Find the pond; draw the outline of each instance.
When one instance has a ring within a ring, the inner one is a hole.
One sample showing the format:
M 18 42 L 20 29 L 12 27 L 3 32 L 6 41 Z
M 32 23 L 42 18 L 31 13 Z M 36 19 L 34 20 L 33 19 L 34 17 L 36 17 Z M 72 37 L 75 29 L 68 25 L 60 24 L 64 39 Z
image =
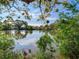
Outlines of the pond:
M 35 51 L 36 45 L 36 43 L 40 38 L 42 36 L 46 33 L 42 31 L 32 30 L 34 31 L 27 31 L 23 30 L 17 33 L 16 30 L 14 36 L 15 34 L 15 39 L 14 37 L 15 41 L 14 39 L 15 43 L 15 49 L 13 50 L 17 51 L 25 49 L 28 49 L 26 50 L 31 49 L 33 51 Z M 13 30 L 13 32 L 14 32 L 14 31 Z M 16 35 L 17 35 L 17 36 L 16 37 Z
M 2 38 L 3 40 L 9 40 L 1 44 L 2 46 L 1 47 L 3 48 L 0 48 L 6 51 L 8 48 L 8 53 L 11 49 L 14 53 L 24 52 L 22 51 L 29 53 L 29 50 L 31 50 L 31 53 L 34 54 L 35 54 L 38 56 L 42 56 L 45 54 L 46 54 L 45 58 L 42 59 L 49 58 L 49 57 L 52 58 L 49 56 L 55 55 L 57 58 L 57 56 L 59 52 L 58 49 L 56 53 L 55 50 L 58 48 L 54 40 L 52 34 L 51 36 L 51 31 L 50 30 L 46 31 L 42 30 L 43 31 L 39 30 L 31 30 L 33 31 L 29 30 L 18 30 L 20 31 L 16 30 L 9 30 L 5 31 L 0 31 L 0 37 L 1 39 L 0 38 L 0 42 Z M 9 45 L 13 42 L 11 40 L 8 44 L 8 41 L 10 40 L 7 39 L 10 39 L 13 40 L 14 44 L 12 44 L 12 45 L 7 47 L 7 45 Z M 37 55 L 36 53 L 39 51 L 41 54 L 41 55 L 38 53 Z M 5 43 L 7 44 L 4 44 Z
M 14 40 L 14 51 L 19 51 L 24 49 L 28 49 L 26 50 L 31 49 L 32 49 L 33 52 L 36 48 L 37 47 L 36 42 L 41 39 L 39 38 L 42 37 L 44 35 L 45 35 L 46 32 L 50 32 L 48 31 L 44 31 L 32 30 L 34 31 L 28 30 L 18 30 L 20 31 L 14 30 L 8 30 L 6 31 L 0 31 L 0 34 L 9 35 L 10 35 L 9 38 Z

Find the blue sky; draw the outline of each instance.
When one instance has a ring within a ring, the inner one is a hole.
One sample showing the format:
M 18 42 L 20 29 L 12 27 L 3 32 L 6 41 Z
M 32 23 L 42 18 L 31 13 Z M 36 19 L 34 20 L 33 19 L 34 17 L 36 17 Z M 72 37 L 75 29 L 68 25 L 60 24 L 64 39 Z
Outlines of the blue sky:
M 7 10 L 4 6 L 4 10 L 3 8 L 1 15 L 0 13 L 0 16 L 3 17 L 3 21 L 2 19 L 3 22 L 6 18 L 6 16 L 13 16 L 11 17 L 15 20 L 18 18 L 16 17 L 22 16 L 18 19 L 20 20 L 23 20 L 28 22 L 29 25 L 38 26 L 43 25 L 41 24 L 45 25 L 46 23 L 46 21 L 44 20 L 38 20 L 39 17 L 37 16 L 41 15 L 40 10 L 40 9 L 41 8 L 37 7 L 37 3 L 35 2 L 31 3 L 28 5 L 23 2 L 19 1 L 17 1 L 16 4 L 13 5 L 16 7 L 15 9 L 13 6 L 10 10 Z M 55 22 L 53 21 L 57 19 L 56 14 L 57 13 L 53 12 L 50 13 L 52 14 L 53 13 L 53 16 L 48 17 L 46 20 L 49 20 L 51 24 L 52 23 Z M 26 18 L 22 15 L 20 15 L 24 12 L 21 10 L 27 10 L 30 16 L 32 16 L 32 19 L 31 20 L 27 19 L 24 19 Z M 43 5 L 42 7 L 43 11 L 45 9 Z M 16 10 L 17 7 L 20 11 L 17 10 L 17 9 Z M 25 6 L 22 5 L 25 4 Z M 36 5 L 36 6 L 35 7 L 35 5 Z
M 19 20 L 24 20 L 24 21 L 27 21 L 29 25 L 38 26 L 42 25 L 42 24 L 45 25 L 46 24 L 46 21 L 45 20 L 42 20 L 40 19 L 40 20 L 37 19 L 39 18 L 38 16 L 40 15 L 41 13 L 40 13 L 40 10 L 37 3 L 36 2 L 31 3 L 28 5 L 26 3 L 17 0 L 17 2 L 14 5 L 16 8 L 13 7 L 10 10 L 7 10 L 7 8 L 4 7 L 0 7 L 0 8 L 4 8 L 2 9 L 2 13 L 0 13 L 0 17 L 3 17 L 3 20 L 2 21 L 6 19 L 6 16 L 12 16 L 12 17 L 14 20 L 17 20 L 19 16 L 22 16 L 19 18 Z M 53 23 L 55 20 L 57 20 L 59 17 L 57 12 L 52 11 L 50 13 L 51 16 L 47 17 L 46 20 L 49 20 L 50 22 L 49 24 Z M 71 14 L 71 11 L 68 11 L 68 10 L 64 9 L 64 7 L 60 4 L 60 5 L 55 5 L 54 9 L 53 10 L 57 8 L 59 9 L 59 12 L 63 12 L 63 13 L 66 13 L 69 12 Z M 23 10 L 27 10 L 30 16 L 32 16 L 31 20 L 25 18 L 25 16 L 22 15 L 22 13 L 24 12 Z M 76 3 L 75 0 L 68 0 L 68 2 L 72 4 L 72 3 Z M 79 4 L 77 4 L 76 8 L 79 9 Z M 45 8 L 43 5 L 42 8 L 44 10 Z M 25 6 L 22 5 L 25 4 Z M 16 8 L 18 8 L 18 10 Z M 58 1 L 61 1 L 61 0 Z M 18 11 L 18 10 L 20 10 Z

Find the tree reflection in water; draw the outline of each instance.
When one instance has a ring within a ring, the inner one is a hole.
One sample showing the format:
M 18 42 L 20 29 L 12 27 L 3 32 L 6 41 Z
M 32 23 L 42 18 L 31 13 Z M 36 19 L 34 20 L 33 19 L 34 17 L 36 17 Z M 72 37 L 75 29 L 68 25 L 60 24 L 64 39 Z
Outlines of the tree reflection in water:
M 14 40 L 13 39 L 16 39 L 17 41 L 20 40 L 21 41 L 22 39 L 24 45 L 21 45 L 21 47 L 20 48 L 22 48 L 23 47 L 24 49 L 27 49 L 29 51 L 30 48 L 32 54 L 35 54 L 35 55 L 33 55 L 31 57 L 36 58 L 38 59 L 41 58 L 41 59 L 48 59 L 48 58 L 51 59 L 51 58 L 54 58 L 54 55 L 53 55 L 55 51 L 52 45 L 52 43 L 53 42 L 52 39 L 48 36 L 48 32 L 46 31 L 46 32 L 43 31 L 27 31 L 27 30 L 25 31 L 25 30 L 17 31 L 17 30 L 12 30 L 12 31 L 7 30 L 7 31 L 0 31 L 0 34 L 2 34 L 0 35 L 0 38 L 4 39 L 4 40 L 7 40 L 6 42 L 5 41 L 3 41 L 3 45 L 4 45 L 3 48 L 5 48 L 5 50 L 7 50 L 8 53 L 7 53 L 7 56 L 6 53 L 4 53 L 4 49 L 0 49 L 0 55 L 3 55 L 4 59 L 9 59 L 10 58 L 10 59 L 23 59 L 23 52 L 24 52 L 23 49 L 19 51 L 19 53 L 14 53 L 14 52 L 12 52 L 15 47 L 15 44 L 12 44 L 13 41 L 10 41 L 10 42 L 8 41 L 8 39 Z M 29 33 L 29 37 L 31 37 L 28 40 L 26 40 L 27 38 L 26 38 Z M 37 47 L 34 47 L 33 44 L 36 45 Z M 39 49 L 37 50 L 37 53 L 36 51 L 35 48 Z M 7 44 L 9 42 L 8 47 L 7 47 Z M 6 55 L 6 57 L 4 57 L 4 54 Z M 45 35 L 42 34 L 45 33 Z M 4 45 L 4 43 L 7 43 Z M 10 47 L 11 49 L 8 49 Z M 33 41 L 32 43 L 31 41 Z M 10 46 L 9 44 L 11 44 Z M 7 47 L 6 49 L 5 47 Z M 2 54 L 3 52 L 4 54 Z M 14 58 L 13 56 L 15 56 Z M 19 42 L 22 43 L 22 42 Z M 37 41 L 37 44 L 36 44 Z M 3 58 L 0 56 L 3 59 Z M 4 35 L 4 37 L 3 36 Z M 20 49 L 18 48 L 18 49 Z M 32 51 L 34 51 L 32 52 Z M 41 52 L 39 53 L 39 52 Z M 2 36 L 1 35 L 2 35 Z M 42 36 L 42 37 L 41 36 Z M 4 38 L 5 37 L 5 38 Z M 40 37 L 41 37 L 41 38 Z M 1 41 L 1 40 L 0 40 Z M 26 42 L 25 41 L 26 41 Z M 1 44 L 2 45 L 2 44 Z M 5 46 L 5 47 L 4 47 Z M 13 46 L 14 46 L 14 47 Z M 23 46 L 24 46 L 24 47 Z M 8 50 L 7 49 L 8 49 Z M 33 49 L 34 49 L 34 50 Z M 17 51 L 16 51 L 17 52 Z M 35 53 L 36 53 L 36 54 Z

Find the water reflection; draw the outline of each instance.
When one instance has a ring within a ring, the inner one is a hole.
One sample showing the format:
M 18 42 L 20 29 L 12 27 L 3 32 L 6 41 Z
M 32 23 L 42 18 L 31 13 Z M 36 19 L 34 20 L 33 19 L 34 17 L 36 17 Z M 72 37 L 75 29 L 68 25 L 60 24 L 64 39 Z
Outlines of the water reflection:
M 6 31 L 0 31 L 0 33 L 4 34 L 5 35 L 10 35 L 9 38 L 14 39 L 15 45 L 14 44 L 14 48 L 15 46 L 14 51 L 19 51 L 24 49 L 28 49 L 26 50 L 31 49 L 32 49 L 33 53 L 35 51 L 37 46 L 36 43 L 40 38 L 42 36 L 45 34 L 43 31 L 39 31 L 35 30 L 34 31 L 22 30 L 19 31 L 15 30 L 8 30 Z
M 15 40 L 15 50 L 30 49 L 32 49 L 33 53 L 36 47 L 36 43 L 40 38 L 43 34 L 44 36 L 44 32 L 36 31 L 32 31 L 32 33 L 28 32 L 26 36 L 23 38 L 18 39 L 20 38 L 17 39 L 19 40 Z M 22 31 L 21 33 L 23 33 Z
M 16 39 L 21 39 L 25 37 L 27 37 L 25 36 L 29 33 L 32 33 L 32 31 L 20 30 L 19 31 L 15 30 L 8 30 L 4 31 L 0 31 L 1 33 L 6 35 L 10 35 Z
M 36 55 L 34 56 L 38 56 L 36 58 L 38 59 L 38 57 L 41 59 L 42 56 L 43 59 L 47 59 L 45 58 L 50 59 L 55 57 L 52 56 L 57 55 L 58 55 L 58 52 L 54 54 L 56 46 L 56 44 L 54 44 L 54 41 L 50 34 L 50 31 L 44 31 L 32 30 L 34 31 L 23 30 L 19 31 L 15 30 L 9 30 L 5 31 L 0 31 L 0 34 L 4 35 L 6 35 L 5 37 L 7 38 L 8 41 L 9 38 L 13 40 L 14 42 L 13 46 L 12 46 L 8 48 L 11 48 L 12 47 L 12 49 L 10 49 L 13 53 L 10 53 L 14 55 L 12 56 L 16 56 L 17 53 L 20 52 L 18 53 L 22 52 L 22 53 L 26 51 L 28 55 L 30 49 L 32 54 L 33 53 Z M 4 46 L 5 41 L 3 44 Z M 2 38 L 5 40 L 6 40 L 6 39 Z M 7 35 L 8 37 L 6 37 Z M 8 50 L 9 53 L 9 49 Z M 0 36 L 1 38 L 1 35 Z M 44 55 L 46 56 L 43 56 Z

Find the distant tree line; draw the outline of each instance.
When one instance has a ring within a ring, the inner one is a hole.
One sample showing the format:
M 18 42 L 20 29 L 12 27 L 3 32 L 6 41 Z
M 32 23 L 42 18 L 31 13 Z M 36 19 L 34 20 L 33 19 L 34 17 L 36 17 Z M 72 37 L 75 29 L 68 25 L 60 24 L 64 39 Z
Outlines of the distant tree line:
M 15 20 L 15 22 L 12 18 L 8 18 L 10 19 L 5 20 L 2 22 L 0 22 L 0 30 L 52 30 L 53 28 L 52 24 L 50 25 L 46 24 L 46 25 L 37 26 L 33 26 L 29 25 L 28 24 L 26 21 L 20 20 Z

